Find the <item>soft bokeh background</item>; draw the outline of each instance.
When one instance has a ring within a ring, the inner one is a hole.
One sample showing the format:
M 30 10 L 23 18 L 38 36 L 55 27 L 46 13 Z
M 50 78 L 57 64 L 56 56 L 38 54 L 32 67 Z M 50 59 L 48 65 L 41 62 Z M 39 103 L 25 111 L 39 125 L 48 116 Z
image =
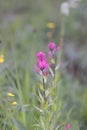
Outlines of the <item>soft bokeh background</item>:
M 5 62 L 2 64 L 0 64 L 0 89 L 2 92 L 2 87 L 4 92 L 8 90 L 10 88 L 10 84 L 7 76 L 9 72 L 9 74 L 15 82 L 15 69 L 16 65 L 18 68 L 18 72 L 20 76 L 20 81 L 22 82 L 24 78 L 25 71 L 28 71 L 30 76 L 30 81 L 31 87 L 32 87 L 35 81 L 35 76 L 33 67 L 35 63 L 35 55 L 37 51 L 43 50 L 47 52 L 47 44 L 52 41 L 59 45 L 60 38 L 61 22 L 62 18 L 60 11 L 60 6 L 62 2 L 66 2 L 63 0 L 0 0 L 0 54 L 3 54 L 5 58 Z M 69 16 L 66 16 L 65 21 L 65 30 L 64 43 L 62 57 L 62 63 L 60 69 L 61 94 L 63 98 L 66 105 L 64 113 L 65 112 L 71 108 L 73 105 L 73 111 L 71 115 L 72 118 L 78 120 L 80 125 L 81 130 L 87 130 L 87 2 L 86 0 L 82 0 L 79 4 L 77 8 L 71 9 L 70 12 Z M 53 22 L 56 26 L 54 29 L 50 29 L 47 25 L 49 22 Z M 31 96 L 32 98 L 32 93 Z

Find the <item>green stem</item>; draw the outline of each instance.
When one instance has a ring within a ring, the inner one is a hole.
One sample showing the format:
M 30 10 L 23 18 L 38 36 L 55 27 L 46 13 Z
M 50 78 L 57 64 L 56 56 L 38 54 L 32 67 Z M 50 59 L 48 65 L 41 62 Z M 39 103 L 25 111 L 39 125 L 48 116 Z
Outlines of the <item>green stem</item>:
M 43 86 L 44 90 L 43 95 L 44 93 L 44 99 L 45 103 L 43 104 L 45 104 L 47 100 L 45 92 L 46 88 L 46 84 L 45 83 L 43 74 L 42 74 Z

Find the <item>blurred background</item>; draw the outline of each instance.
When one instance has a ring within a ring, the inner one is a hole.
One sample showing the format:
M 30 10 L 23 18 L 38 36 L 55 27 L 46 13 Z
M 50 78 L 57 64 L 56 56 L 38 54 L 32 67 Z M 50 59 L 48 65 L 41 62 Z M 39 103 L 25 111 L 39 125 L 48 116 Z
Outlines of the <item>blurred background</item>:
M 59 74 L 60 74 L 61 89 L 61 94 L 64 100 L 65 104 L 65 112 L 71 108 L 73 105 L 73 111 L 71 115 L 72 118 L 78 120 L 80 125 L 81 130 L 87 130 L 87 0 L 78 0 L 73 2 L 77 2 L 77 4 L 76 5 L 71 2 L 71 6 L 68 10 L 68 14 L 65 7 L 67 6 L 62 6 L 63 8 L 62 10 L 61 5 L 63 3 L 70 2 L 71 0 L 68 1 L 64 0 L 0 0 L 0 55 L 4 55 L 5 61 L 3 64 L 0 64 L 0 89 L 2 89 L 2 86 L 6 91 L 5 87 L 9 86 L 9 82 L 7 76 L 7 71 L 9 72 L 9 76 L 10 74 L 15 82 L 15 64 L 16 64 L 18 68 L 18 72 L 20 75 L 20 81 L 22 80 L 24 76 L 25 70 L 29 71 L 30 75 L 31 87 L 35 79 L 33 66 L 34 66 L 35 61 L 35 56 L 38 51 L 42 50 L 47 51 L 47 45 L 50 41 L 54 42 L 58 45 L 60 45 L 61 29 L 64 29 L 63 39 L 62 56 L 61 61 L 62 59 L 62 61 Z M 63 12 L 65 11 L 66 13 Z

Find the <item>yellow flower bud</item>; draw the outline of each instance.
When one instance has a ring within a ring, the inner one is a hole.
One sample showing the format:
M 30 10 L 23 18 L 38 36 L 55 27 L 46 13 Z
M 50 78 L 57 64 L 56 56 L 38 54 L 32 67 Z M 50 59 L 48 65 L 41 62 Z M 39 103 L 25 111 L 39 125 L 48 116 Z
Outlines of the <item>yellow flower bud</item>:
M 12 104 L 12 105 L 16 106 L 17 104 L 17 102 L 15 100 Z
M 0 63 L 3 63 L 4 61 L 4 55 L 2 53 L 0 56 Z
M 12 93 L 8 93 L 8 96 L 11 97 L 16 96 Z

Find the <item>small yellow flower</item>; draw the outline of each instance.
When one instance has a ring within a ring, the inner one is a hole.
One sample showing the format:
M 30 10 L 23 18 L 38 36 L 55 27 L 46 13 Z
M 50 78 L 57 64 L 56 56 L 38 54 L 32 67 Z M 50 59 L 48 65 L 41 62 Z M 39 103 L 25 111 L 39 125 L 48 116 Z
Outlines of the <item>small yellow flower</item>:
M 16 96 L 12 93 L 8 93 L 8 96 L 11 97 Z
M 0 56 L 0 63 L 3 63 L 4 61 L 4 55 L 2 53 Z
M 12 104 L 12 105 L 16 106 L 17 104 L 17 102 L 15 100 Z
M 54 29 L 56 26 L 56 24 L 52 22 L 48 22 L 50 23 L 47 23 L 47 27 L 50 29 Z

